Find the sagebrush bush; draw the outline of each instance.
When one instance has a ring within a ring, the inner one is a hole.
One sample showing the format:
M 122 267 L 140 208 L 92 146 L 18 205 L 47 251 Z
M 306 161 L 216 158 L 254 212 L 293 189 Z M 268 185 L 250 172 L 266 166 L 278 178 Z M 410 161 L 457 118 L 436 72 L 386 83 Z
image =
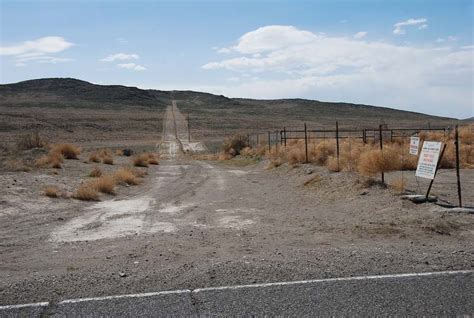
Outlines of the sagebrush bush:
M 97 152 L 92 152 L 89 156 L 89 161 L 92 162 L 99 163 L 101 161 L 99 156 Z
M 120 183 L 124 183 L 130 185 L 136 185 L 140 183 L 139 175 L 137 175 L 138 173 L 129 168 L 122 167 L 114 173 L 114 177 L 117 182 Z
M 74 198 L 79 200 L 90 201 L 95 201 L 99 200 L 99 193 L 96 187 L 93 183 L 89 182 L 84 182 L 86 183 L 81 184 L 78 189 L 74 192 L 73 197 Z
M 40 158 L 36 160 L 35 165 L 36 167 L 41 168 L 48 166 L 53 168 L 60 169 L 62 168 L 63 158 L 63 156 L 59 153 L 55 152 L 51 152 L 46 155 L 41 156 Z
M 78 159 L 79 154 L 81 153 L 81 149 L 78 147 L 72 144 L 67 143 L 63 143 L 61 144 L 56 144 L 52 146 L 51 151 L 53 153 L 58 153 L 62 155 L 65 159 Z
M 247 136 L 246 136 L 238 134 L 228 138 L 226 138 L 223 143 L 221 147 L 221 152 L 222 152 L 231 156 L 232 157 L 239 155 L 242 149 L 248 147 L 247 138 Z
M 148 167 L 148 160 L 149 158 L 147 154 L 140 154 L 133 157 L 132 158 L 132 162 L 134 166 L 141 167 Z
M 58 188 L 54 186 L 49 186 L 44 189 L 44 194 L 49 197 L 54 198 L 58 198 L 60 196 L 60 192 Z
M 116 180 L 111 176 L 106 175 L 102 175 L 102 176 L 93 181 L 92 182 L 92 186 L 96 188 L 97 191 L 104 193 L 111 194 L 115 194 L 115 192 Z

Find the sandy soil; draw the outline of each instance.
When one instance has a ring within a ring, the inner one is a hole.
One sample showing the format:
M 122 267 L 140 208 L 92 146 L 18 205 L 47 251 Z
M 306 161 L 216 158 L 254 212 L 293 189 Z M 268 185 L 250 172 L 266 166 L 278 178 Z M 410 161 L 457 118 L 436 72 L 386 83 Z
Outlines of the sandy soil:
M 351 173 L 330 173 L 324 168 L 308 165 L 293 167 L 284 165 L 272 170 L 265 169 L 267 163 L 243 158 L 226 162 L 210 162 L 194 161 L 179 153 L 177 143 L 184 139 L 183 116 L 178 123 L 165 124 L 164 140 L 176 148 L 160 148 L 163 154 L 174 154 L 161 161 L 160 165 L 141 169 L 149 172 L 142 185 L 130 187 L 119 186 L 116 195 L 101 195 L 100 202 L 84 202 L 69 198 L 47 198 L 43 193 L 45 186 L 56 185 L 65 193 L 72 193 L 95 165 L 86 162 L 87 151 L 77 160 L 66 160 L 63 169 L 34 169 L 28 172 L 0 170 L 0 305 L 47 301 L 52 302 L 70 298 L 189 288 L 372 274 L 470 269 L 474 267 L 474 218 L 472 214 L 448 213 L 445 208 L 432 204 L 416 205 L 399 197 L 396 193 Z M 455 200 L 455 188 L 450 186 L 453 171 L 441 172 L 433 192 L 449 202 Z M 468 186 L 464 190 L 465 198 L 474 198 L 474 170 L 462 171 L 462 176 Z M 114 156 L 114 166 L 99 164 L 102 170 L 110 172 L 130 162 L 128 157 Z M 36 150 L 15 154 L 29 162 L 38 157 L 45 150 Z M 157 142 L 151 138 L 137 141 L 135 149 L 156 147 Z M 417 185 L 408 172 L 409 189 L 416 190 Z M 90 144 L 84 139 L 86 148 L 103 144 Z M 397 173 L 387 175 L 388 180 L 398 177 Z M 173 115 L 174 104 L 165 117 Z
M 53 176 L 49 170 L 6 174 L 2 177 L 0 269 L 0 304 L 7 304 L 90 296 L 247 283 L 355 275 L 472 268 L 474 263 L 474 220 L 472 215 L 444 213 L 439 206 L 430 204 L 418 205 L 402 200 L 388 190 L 377 187 L 366 188 L 362 179 L 347 173 L 332 174 L 319 167 L 304 166 L 293 168 L 285 166 L 269 171 L 264 169 L 264 163 L 244 167 L 218 163 L 181 160 L 163 161 L 160 166 L 151 168 L 144 184 L 137 187 L 121 188 L 116 196 L 104 196 L 101 202 L 85 203 L 70 199 L 50 199 L 41 194 L 41 187 L 54 181 L 68 183 L 72 178 L 60 174 L 77 170 L 79 175 L 91 166 L 76 159 L 68 162 L 64 172 Z

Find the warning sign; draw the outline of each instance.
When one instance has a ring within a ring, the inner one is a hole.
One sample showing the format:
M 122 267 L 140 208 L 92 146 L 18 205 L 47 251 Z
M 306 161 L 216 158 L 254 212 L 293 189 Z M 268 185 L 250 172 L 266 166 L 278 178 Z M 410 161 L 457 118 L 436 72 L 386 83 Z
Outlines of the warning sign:
M 440 153 L 441 147 L 441 142 L 436 142 L 424 141 L 422 149 L 420 155 L 416 172 L 415 176 L 430 179 L 434 179 L 437 164 Z
M 419 141 L 419 137 L 411 137 L 410 140 L 410 148 L 409 153 L 412 155 L 418 155 Z

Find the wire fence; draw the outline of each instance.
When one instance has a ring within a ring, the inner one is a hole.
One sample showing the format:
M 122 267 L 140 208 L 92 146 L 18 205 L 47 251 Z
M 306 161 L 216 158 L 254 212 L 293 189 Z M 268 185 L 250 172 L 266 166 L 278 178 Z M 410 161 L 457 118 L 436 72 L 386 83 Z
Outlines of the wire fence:
M 456 155 L 454 168 L 451 172 L 442 174 L 443 183 L 449 183 L 446 179 L 451 179 L 454 177 L 456 181 L 450 183 L 457 188 L 457 200 L 456 204 L 461 207 L 463 206 L 461 177 L 460 176 L 460 144 L 458 134 L 458 126 L 444 127 L 422 127 L 404 128 L 389 127 L 385 124 L 375 128 L 366 128 L 354 129 L 340 128 L 339 124 L 337 121 L 333 129 L 314 129 L 310 128 L 305 124 L 299 128 L 292 127 L 292 128 L 283 127 L 282 129 L 251 133 L 246 136 L 249 147 L 266 147 L 270 152 L 273 147 L 286 147 L 293 141 L 304 140 L 305 154 L 305 163 L 309 162 L 308 148 L 312 143 L 320 141 L 335 140 L 335 151 L 338 164 L 339 164 L 341 143 L 345 140 L 361 142 L 365 144 L 371 143 L 377 145 L 382 153 L 386 143 L 401 142 L 406 143 L 412 137 L 419 136 L 421 132 L 430 133 L 438 133 L 446 137 L 450 136 L 454 133 L 455 157 Z M 417 190 L 421 190 L 420 184 L 427 186 L 426 197 L 427 200 L 432 188 L 434 179 L 429 181 L 427 185 L 425 181 L 414 177 L 417 184 Z M 469 197 L 465 197 L 466 204 L 474 206 L 473 198 Z M 436 167 L 436 173 L 440 167 L 440 164 L 444 151 L 442 152 Z M 380 172 L 381 182 L 385 183 L 385 173 Z M 453 202 L 453 196 L 449 194 L 449 202 Z M 455 176 L 451 176 L 453 171 L 455 171 Z M 471 131 L 474 127 L 470 126 Z

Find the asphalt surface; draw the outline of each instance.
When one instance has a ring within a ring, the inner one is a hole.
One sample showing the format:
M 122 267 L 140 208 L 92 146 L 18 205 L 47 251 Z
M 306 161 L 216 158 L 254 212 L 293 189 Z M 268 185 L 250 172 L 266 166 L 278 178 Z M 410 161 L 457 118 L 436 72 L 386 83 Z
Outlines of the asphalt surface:
M 428 316 L 474 316 L 474 271 L 465 271 L 352 277 L 306 281 L 219 287 L 190 290 L 181 290 L 142 294 L 136 294 L 83 299 L 67 300 L 54 304 L 47 303 L 0 307 L 0 317 L 26 316 L 31 317 L 50 316 L 55 317 L 78 316 L 96 317 L 103 316 L 137 317 L 166 316 L 271 316 L 387 316 L 391 315 Z

